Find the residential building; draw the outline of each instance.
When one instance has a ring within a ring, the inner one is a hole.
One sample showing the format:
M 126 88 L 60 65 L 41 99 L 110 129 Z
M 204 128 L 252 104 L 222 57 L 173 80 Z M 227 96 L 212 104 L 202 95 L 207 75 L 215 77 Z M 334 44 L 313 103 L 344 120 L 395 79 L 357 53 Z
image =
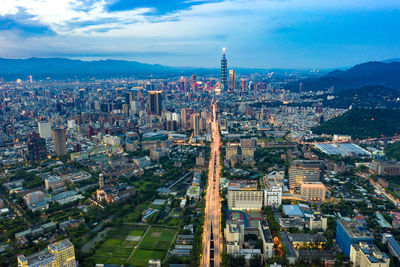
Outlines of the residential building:
M 273 186 L 269 186 L 269 187 L 264 189 L 264 206 L 269 206 L 277 208 L 278 207 L 282 204 L 282 187 L 280 186 L 274 185 Z
M 273 251 L 274 247 L 274 243 L 272 237 L 269 227 L 265 221 L 263 221 L 259 223 L 259 231 L 261 240 L 263 244 L 263 249 L 264 255 L 263 253 L 264 259 L 274 258 L 274 253 Z

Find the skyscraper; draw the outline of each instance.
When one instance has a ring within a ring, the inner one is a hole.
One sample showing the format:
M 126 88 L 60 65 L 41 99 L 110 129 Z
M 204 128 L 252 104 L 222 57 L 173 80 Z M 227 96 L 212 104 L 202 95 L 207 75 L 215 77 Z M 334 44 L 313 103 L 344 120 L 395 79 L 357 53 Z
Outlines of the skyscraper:
M 161 115 L 162 109 L 162 91 L 148 91 L 148 106 L 149 110 L 148 110 L 150 114 Z
M 38 126 L 40 137 L 43 138 L 48 139 L 46 138 L 51 138 L 51 127 L 50 122 L 38 122 Z
M 54 149 L 57 156 L 62 156 L 66 155 L 66 136 L 65 129 L 59 127 L 52 130 L 52 134 L 54 145 Z
M 34 132 L 28 136 L 27 147 L 27 157 L 28 161 L 35 161 L 45 159 L 47 155 L 46 147 L 46 143 L 45 139 L 40 137 L 38 133 Z
M 221 61 L 221 91 L 223 92 L 228 89 L 227 78 L 227 60 L 225 54 L 225 48 L 223 48 L 223 55 Z
M 192 118 L 193 120 L 193 132 L 195 137 L 199 136 L 200 134 L 200 115 L 199 113 L 195 113 Z
M 236 90 L 235 89 L 236 84 L 235 83 L 235 71 L 233 70 L 229 70 L 229 89 L 232 91 Z

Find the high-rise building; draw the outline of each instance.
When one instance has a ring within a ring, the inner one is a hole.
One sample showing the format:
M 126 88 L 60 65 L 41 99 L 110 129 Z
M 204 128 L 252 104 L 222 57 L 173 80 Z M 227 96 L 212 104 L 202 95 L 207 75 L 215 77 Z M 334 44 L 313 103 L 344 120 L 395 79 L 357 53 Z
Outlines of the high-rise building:
M 45 159 L 47 155 L 45 139 L 40 137 L 38 133 L 34 132 L 28 136 L 27 147 L 27 157 L 28 161 L 35 161 Z
M 57 156 L 62 156 L 66 155 L 67 151 L 66 150 L 66 133 L 64 128 L 59 127 L 52 130 L 52 134 L 54 145 L 54 149 Z
M 225 53 L 225 48 L 223 48 L 223 55 L 221 61 L 221 91 L 223 92 L 228 89 L 227 78 L 227 61 Z
M 75 256 L 74 245 L 67 239 L 65 239 L 49 245 L 48 245 L 47 249 L 31 255 L 27 256 L 21 255 L 17 256 L 18 264 L 19 267 L 37 267 L 41 266 L 50 267 L 76 267 L 76 261 Z
M 149 110 L 148 111 L 150 114 L 161 115 L 162 109 L 162 91 L 148 91 L 148 106 Z
M 200 135 L 200 117 L 199 113 L 196 113 L 192 115 L 193 117 L 192 116 L 193 130 L 194 136 L 196 137 Z
M 289 172 L 289 190 L 299 190 L 301 185 L 302 184 L 308 182 L 318 182 L 322 180 L 323 174 L 323 170 L 324 166 L 323 161 L 317 160 L 295 160 L 290 163 Z
M 104 186 L 104 174 L 100 173 L 99 176 L 99 187 L 101 190 Z
M 243 78 L 241 80 L 241 90 L 244 91 L 246 90 L 247 86 L 247 80 Z
M 234 87 L 236 87 L 235 72 L 234 70 L 229 70 L 229 83 L 228 85 L 230 90 L 233 91 L 237 88 Z
M 50 122 L 38 122 L 38 126 L 39 132 L 40 137 L 43 138 L 48 139 L 46 138 L 51 138 L 51 127 Z

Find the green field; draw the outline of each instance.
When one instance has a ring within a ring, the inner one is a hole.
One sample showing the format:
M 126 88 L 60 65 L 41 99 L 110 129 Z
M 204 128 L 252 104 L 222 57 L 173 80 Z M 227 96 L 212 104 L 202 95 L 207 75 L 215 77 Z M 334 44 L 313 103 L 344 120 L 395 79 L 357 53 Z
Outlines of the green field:
M 96 263 L 109 264 L 126 264 L 136 244 L 137 245 L 140 238 L 144 233 L 148 226 L 124 225 L 117 228 L 110 231 L 108 239 L 103 243 L 92 258 Z M 134 237 L 136 237 L 137 241 L 130 240 Z
M 135 266 L 147 266 L 149 259 L 163 259 L 173 242 L 178 229 L 174 228 L 167 228 L 155 226 L 151 226 L 151 227 L 143 238 L 137 250 L 135 251 L 128 264 Z

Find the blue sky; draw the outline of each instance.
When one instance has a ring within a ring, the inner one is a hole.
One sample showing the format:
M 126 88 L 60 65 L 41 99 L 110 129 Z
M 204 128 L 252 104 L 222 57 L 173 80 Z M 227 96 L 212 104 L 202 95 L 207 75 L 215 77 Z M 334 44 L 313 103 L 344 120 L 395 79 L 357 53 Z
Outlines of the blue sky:
M 214 0 L 1 0 L 0 11 L 0 57 L 13 58 L 42 57 L 67 57 L 87 60 L 111 58 L 133 60 L 175 66 L 218 67 L 222 46 L 227 48 L 228 65 L 237 67 L 264 68 L 278 67 L 287 68 L 325 68 L 344 67 L 367 61 L 400 58 L 400 1 L 394 0 Z

